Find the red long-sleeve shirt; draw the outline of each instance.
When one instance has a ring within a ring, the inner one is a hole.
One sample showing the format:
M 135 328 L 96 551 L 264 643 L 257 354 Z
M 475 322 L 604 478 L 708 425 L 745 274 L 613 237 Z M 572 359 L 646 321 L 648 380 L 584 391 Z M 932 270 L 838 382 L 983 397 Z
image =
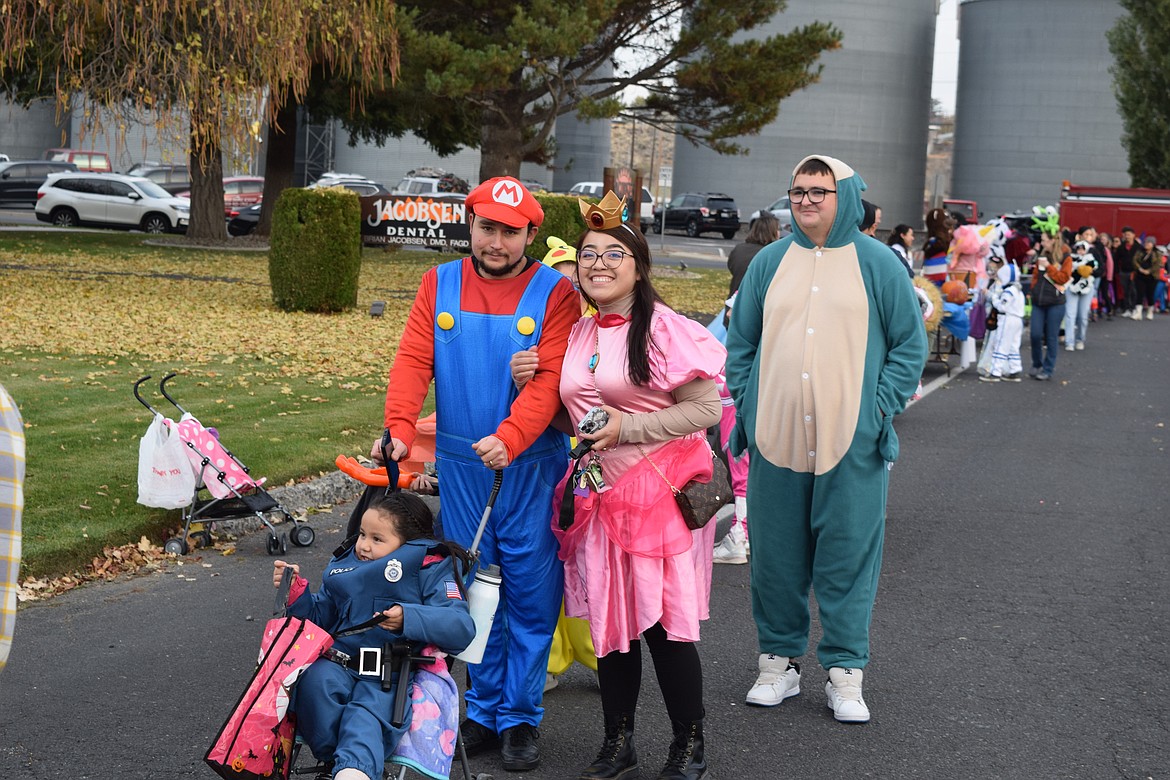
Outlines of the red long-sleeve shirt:
M 505 444 L 510 461 L 528 448 L 545 430 L 560 407 L 559 387 L 561 368 L 570 330 L 580 315 L 579 297 L 568 278 L 559 281 L 548 301 L 541 336 L 535 350 L 539 356 L 539 366 L 533 379 L 527 383 L 511 406 L 510 415 L 499 424 L 495 434 Z M 437 270 L 432 268 L 424 275 L 410 312 L 394 363 L 390 371 L 385 411 L 385 424 L 392 436 L 411 446 L 415 437 L 415 426 L 434 374 L 434 331 Z M 516 277 L 504 279 L 484 278 L 476 273 L 469 257 L 462 261 L 461 311 L 498 315 L 513 315 L 520 300 L 539 263 L 533 261 Z M 467 403 L 475 403 L 474 388 L 467 388 Z M 505 365 L 498 369 L 510 376 L 510 368 Z

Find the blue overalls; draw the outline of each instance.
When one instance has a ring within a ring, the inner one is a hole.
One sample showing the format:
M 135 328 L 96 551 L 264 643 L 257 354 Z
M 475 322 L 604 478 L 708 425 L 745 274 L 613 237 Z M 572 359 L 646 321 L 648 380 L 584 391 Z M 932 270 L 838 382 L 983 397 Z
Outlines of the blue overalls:
M 541 704 L 549 650 L 563 594 L 563 569 L 550 528 L 553 490 L 567 466 L 567 437 L 550 427 L 505 469 L 501 488 L 478 549 L 481 563 L 499 565 L 503 580 L 499 606 L 482 663 L 470 666 L 471 683 L 466 695 L 467 717 L 498 732 L 523 723 L 539 725 L 543 712 Z M 437 413 L 436 456 L 441 482 L 442 525 L 445 537 L 470 547 L 492 487 L 494 475 L 471 448 L 476 441 L 493 433 L 508 415 L 518 393 L 510 375 L 509 360 L 516 351 L 534 348 L 539 341 L 550 294 L 564 276 L 539 263 L 513 315 L 493 315 L 461 311 L 461 260 L 437 267 L 434 339 L 434 369 Z
M 454 572 L 450 559 L 423 567 L 426 554 L 435 541 L 425 539 L 408 542 L 383 558 L 360 562 L 352 549 L 327 564 L 318 592 L 305 593 L 288 607 L 288 615 L 308 619 L 332 633 L 361 624 L 377 613 L 398 604 L 404 609 L 404 632 L 413 641 L 457 651 L 469 644 L 475 631 L 465 600 L 449 596 L 448 583 L 454 584 Z M 404 725 L 395 728 L 390 722 L 395 690 L 403 681 L 395 680 L 393 689 L 384 691 L 378 676 L 366 676 L 326 658 L 317 659 L 304 673 L 294 688 L 293 709 L 298 714 L 298 729 L 318 759 L 335 761 L 334 771 L 353 766 L 371 777 L 381 777 L 383 765 L 411 724 L 411 709 L 408 705 Z M 359 659 L 361 647 L 379 648 L 399 636 L 376 626 L 368 630 L 338 638 L 332 647 Z

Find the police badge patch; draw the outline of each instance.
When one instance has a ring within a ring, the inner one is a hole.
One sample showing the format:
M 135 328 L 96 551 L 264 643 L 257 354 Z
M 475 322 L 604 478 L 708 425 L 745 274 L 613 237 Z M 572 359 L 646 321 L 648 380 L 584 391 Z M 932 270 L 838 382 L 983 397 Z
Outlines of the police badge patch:
M 398 582 L 402 578 L 403 570 L 401 562 L 397 559 L 391 559 L 386 565 L 384 572 L 385 579 L 392 583 Z

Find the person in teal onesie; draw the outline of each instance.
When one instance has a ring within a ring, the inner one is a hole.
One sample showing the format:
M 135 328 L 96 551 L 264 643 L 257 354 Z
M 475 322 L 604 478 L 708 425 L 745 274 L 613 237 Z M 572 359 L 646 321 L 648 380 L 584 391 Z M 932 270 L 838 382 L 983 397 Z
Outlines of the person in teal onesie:
M 862 671 L 869 661 L 869 627 L 881 563 L 888 475 L 899 450 L 892 422 L 914 392 L 927 357 L 927 340 L 916 298 L 903 266 L 881 242 L 858 231 L 865 183 L 845 162 L 816 154 L 799 162 L 792 177 L 793 234 L 762 249 L 743 279 L 728 331 L 727 383 L 738 411 L 729 446 L 735 456 L 749 450 L 748 514 L 753 518 L 751 572 L 753 610 L 759 641 L 759 678 L 746 697 L 749 704 L 771 707 L 799 693 L 800 671 L 794 660 L 806 653 L 810 626 L 809 588 L 816 592 L 823 637 L 817 649 L 818 660 L 830 675 L 824 690 L 838 722 L 868 722 L 870 714 L 862 696 Z

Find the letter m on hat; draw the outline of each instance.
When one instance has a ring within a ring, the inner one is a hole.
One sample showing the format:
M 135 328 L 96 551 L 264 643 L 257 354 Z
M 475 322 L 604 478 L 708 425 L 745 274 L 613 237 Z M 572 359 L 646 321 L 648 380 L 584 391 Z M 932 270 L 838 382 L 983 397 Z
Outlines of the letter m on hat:
M 523 192 L 521 188 L 517 183 L 505 180 L 496 183 L 492 190 L 492 197 L 495 202 L 514 208 L 517 208 L 523 200 Z

